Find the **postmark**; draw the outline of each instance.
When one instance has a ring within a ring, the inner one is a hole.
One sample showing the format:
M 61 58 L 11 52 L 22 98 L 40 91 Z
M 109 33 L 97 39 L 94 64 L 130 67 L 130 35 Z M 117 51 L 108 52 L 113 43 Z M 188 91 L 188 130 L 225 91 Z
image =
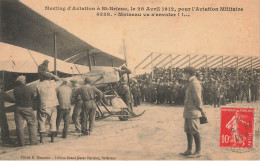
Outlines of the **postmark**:
M 235 148 L 248 149 L 252 149 L 254 145 L 254 117 L 255 109 L 251 107 L 221 107 L 221 114 L 220 135 L 220 139 L 219 147 L 222 148 Z

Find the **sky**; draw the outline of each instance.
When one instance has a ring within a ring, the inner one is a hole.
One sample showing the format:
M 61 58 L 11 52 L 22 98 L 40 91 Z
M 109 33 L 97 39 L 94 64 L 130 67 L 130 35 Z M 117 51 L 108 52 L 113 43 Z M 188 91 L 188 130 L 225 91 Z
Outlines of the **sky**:
M 21 2 L 48 19 L 95 47 L 105 52 L 124 58 L 123 53 L 123 41 L 125 41 L 127 57 L 129 66 L 132 69 L 143 59 L 152 52 L 168 52 L 174 54 L 230 55 L 239 56 L 259 56 L 259 49 L 260 35 L 259 30 L 260 26 L 259 21 L 260 13 L 259 8 L 260 4 L 260 0 L 251 0 L 250 2 L 243 0 L 220 0 L 216 1 L 210 0 L 141 0 L 135 1 L 131 0 L 127 1 L 123 0 L 39 0 L 35 1 L 27 0 L 21 0 Z M 167 6 L 176 8 L 205 7 L 238 7 L 243 8 L 243 12 L 189 12 L 185 12 L 191 15 L 187 17 L 120 17 L 116 16 L 106 17 L 100 17 L 96 16 L 96 11 L 51 11 L 45 10 L 45 6 L 56 7 L 80 6 L 85 7 L 100 7 L 104 6 L 111 7 L 163 7 Z

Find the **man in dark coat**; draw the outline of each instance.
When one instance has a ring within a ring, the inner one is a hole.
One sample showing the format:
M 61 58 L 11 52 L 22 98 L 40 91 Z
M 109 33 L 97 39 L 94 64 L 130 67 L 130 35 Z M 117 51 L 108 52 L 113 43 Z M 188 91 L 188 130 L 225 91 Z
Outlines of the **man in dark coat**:
M 167 89 L 168 93 L 167 98 L 168 103 L 171 104 L 173 103 L 174 92 L 174 88 L 173 83 L 170 83 L 170 84 Z
M 139 104 L 140 106 L 140 99 L 141 93 L 139 88 L 137 84 L 134 83 L 132 86 L 132 92 L 134 101 L 134 105 L 136 108 Z
M 19 146 L 24 146 L 25 144 L 24 131 L 24 121 L 26 120 L 28 128 L 30 144 L 33 145 L 37 144 L 37 137 L 36 118 L 32 108 L 33 102 L 33 100 L 35 96 L 34 90 L 30 87 L 25 84 L 26 77 L 24 76 L 19 76 L 16 81 L 16 82 L 18 86 L 14 88 L 13 94 L 14 93 L 16 107 L 15 112 L 15 116 L 16 132 Z
M 146 102 L 150 102 L 151 89 L 150 85 L 144 85 L 144 90 L 145 100 Z
M 139 86 L 140 91 L 141 95 L 140 98 L 143 103 L 145 99 L 144 85 L 142 82 Z
M 9 135 L 9 128 L 7 118 L 5 111 L 5 107 L 4 102 L 6 101 L 10 102 L 14 102 L 14 101 L 10 96 L 6 94 L 2 88 L 3 88 L 3 83 L 4 83 L 1 79 L 0 81 L 0 119 L 1 135 L 2 143 L 5 144 L 9 144 L 11 143 Z
M 203 92 L 204 104 L 210 104 L 210 100 L 211 92 L 208 82 L 207 84 L 207 81 L 203 87 Z
M 223 106 L 221 105 L 226 105 L 226 88 L 223 82 L 222 85 L 221 84 L 219 92 L 220 94 L 220 98 L 219 96 L 220 100 L 220 105 Z
M 216 81 L 215 81 L 213 86 L 213 90 L 212 95 L 213 99 L 214 109 L 217 105 L 217 107 L 221 106 L 219 104 L 219 99 L 220 95 L 218 86 Z
M 81 130 L 80 119 L 79 119 L 82 114 L 82 108 L 83 102 L 79 94 L 78 97 L 75 98 L 76 92 L 77 90 L 80 86 L 77 80 L 71 80 L 72 86 L 73 86 L 72 93 L 72 99 L 74 104 L 75 102 L 75 106 L 73 110 L 72 119 L 74 123 L 75 127 L 75 131 L 80 132 Z
M 162 98 L 161 103 L 165 103 L 165 100 L 166 102 L 168 95 L 169 97 L 169 91 L 168 86 L 166 82 L 164 82 L 162 86 L 162 91 L 163 93 L 161 95 L 161 100 Z
M 150 96 L 151 100 L 150 98 L 151 103 L 153 103 L 157 101 L 158 103 L 157 97 L 158 93 L 157 95 L 157 86 L 153 84 L 152 86 L 151 84 L 151 96 L 150 94 L 151 98 Z
M 249 83 L 245 80 L 241 87 L 242 88 L 242 92 L 241 103 L 242 103 L 244 96 L 245 93 L 247 100 L 247 102 L 250 102 L 249 97 Z
M 256 102 L 258 95 L 259 86 L 257 82 L 256 81 L 252 82 L 252 83 L 250 87 L 251 91 L 251 100 L 252 102 Z
M 240 98 L 241 88 L 239 82 L 235 82 L 234 85 L 235 99 L 237 102 Z

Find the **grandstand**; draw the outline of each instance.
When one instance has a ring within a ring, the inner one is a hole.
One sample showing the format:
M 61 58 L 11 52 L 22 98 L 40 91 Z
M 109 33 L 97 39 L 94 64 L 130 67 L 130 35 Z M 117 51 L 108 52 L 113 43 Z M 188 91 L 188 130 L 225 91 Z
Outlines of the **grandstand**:
M 159 53 L 155 52 L 150 54 L 144 59 L 134 68 L 136 72 L 149 69 L 147 70 L 153 71 L 150 69 L 154 69 L 154 67 L 158 67 L 158 68 L 162 67 L 169 68 L 167 67 L 176 68 L 182 68 L 186 66 L 192 66 L 196 68 L 196 69 L 203 68 L 207 69 L 210 68 L 222 68 L 231 67 L 239 69 L 243 68 L 259 70 L 260 68 L 260 61 L 259 57 L 233 56 L 224 56 L 217 55 L 219 56 L 209 55 L 185 55 L 181 54 L 163 53 Z
M 168 53 L 151 53 L 135 67 L 135 70 L 149 70 L 152 72 L 136 75 L 136 79 L 138 80 L 143 91 L 143 99 L 148 102 L 167 103 L 175 103 L 180 105 L 184 103 L 185 89 L 185 85 L 187 81 L 183 75 L 183 68 L 187 66 L 192 66 L 196 68 L 197 72 L 196 76 L 201 82 L 203 94 L 203 100 L 204 104 L 214 105 L 214 107 L 222 105 L 226 105 L 226 103 L 233 103 L 237 101 L 243 101 L 246 95 L 247 102 L 254 101 L 254 102 L 259 99 L 260 62 L 258 57 L 221 56 L 199 55 L 175 55 Z

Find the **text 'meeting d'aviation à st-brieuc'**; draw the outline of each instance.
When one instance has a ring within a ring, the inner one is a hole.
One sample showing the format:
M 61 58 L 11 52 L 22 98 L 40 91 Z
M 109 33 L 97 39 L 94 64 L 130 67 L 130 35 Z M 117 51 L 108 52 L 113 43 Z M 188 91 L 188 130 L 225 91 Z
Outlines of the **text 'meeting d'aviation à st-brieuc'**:
M 97 7 L 79 6 L 70 6 L 66 7 L 58 6 L 45 6 L 44 10 L 58 10 L 63 11 L 70 10 L 74 11 L 78 10 L 93 11 L 97 10 L 110 11 L 151 11 L 168 11 L 177 12 L 175 11 L 182 12 L 193 12 L 206 11 L 204 12 L 211 11 L 243 11 L 243 8 L 239 7 L 189 7 L 185 8 L 171 7 L 129 7 L 131 8 L 125 7 Z

